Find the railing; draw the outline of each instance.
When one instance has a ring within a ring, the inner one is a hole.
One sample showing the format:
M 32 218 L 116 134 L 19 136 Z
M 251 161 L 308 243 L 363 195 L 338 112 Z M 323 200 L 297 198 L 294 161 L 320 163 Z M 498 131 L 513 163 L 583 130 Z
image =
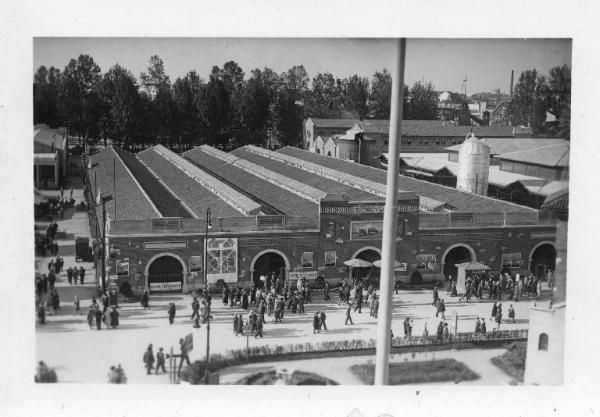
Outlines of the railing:
M 277 216 L 253 216 L 251 217 L 213 218 L 211 233 L 224 232 L 234 232 L 292 230 L 314 230 L 319 229 L 319 217 Z M 111 222 L 110 235 L 117 236 L 121 234 L 139 234 L 166 233 L 170 232 L 177 233 L 192 233 L 205 234 L 206 218 L 195 219 L 185 218 L 160 218 L 146 220 L 117 220 Z
M 501 227 L 523 225 L 544 225 L 551 226 L 556 224 L 556 218 L 548 215 L 538 216 L 538 212 L 524 213 L 500 212 L 488 213 L 452 212 L 454 213 L 442 213 L 420 214 L 419 221 L 420 228 L 466 227 L 489 226 Z

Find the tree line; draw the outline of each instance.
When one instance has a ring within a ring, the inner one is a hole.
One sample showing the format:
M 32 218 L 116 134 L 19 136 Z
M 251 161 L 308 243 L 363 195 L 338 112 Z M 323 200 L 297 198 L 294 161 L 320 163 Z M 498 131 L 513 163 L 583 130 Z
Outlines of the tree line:
M 548 75 L 541 74 L 535 69 L 523 71 L 515 85 L 512 96 L 507 106 L 507 114 L 513 125 L 522 125 L 531 127 L 535 135 L 550 135 L 570 139 L 571 82 L 571 69 L 567 64 L 551 68 Z M 548 121 L 547 114 L 554 116 L 555 121 Z
M 104 74 L 90 55 L 81 55 L 76 59 L 71 59 L 63 70 L 52 67 L 39 66 L 34 76 L 34 123 L 46 123 L 52 127 L 67 126 L 71 135 L 92 139 L 108 139 L 125 143 L 164 143 L 253 144 L 265 143 L 271 137 L 286 145 L 299 145 L 302 140 L 302 120 L 307 117 L 334 118 L 363 118 L 390 119 L 391 75 L 386 69 L 375 72 L 371 79 L 355 75 L 345 78 L 339 78 L 328 72 L 318 74 L 311 80 L 302 64 L 279 74 L 269 68 L 254 69 L 247 75 L 235 61 L 226 62 L 222 67 L 214 66 L 206 79 L 193 70 L 172 82 L 166 72 L 163 60 L 156 55 L 151 57 L 146 71 L 140 74 L 139 80 L 127 69 L 117 63 Z M 436 119 L 437 94 L 432 83 L 416 83 L 410 88 L 405 86 L 404 119 Z
M 81 55 L 76 59 L 71 59 L 64 69 L 40 66 L 34 76 L 34 124 L 45 123 L 52 127 L 67 126 L 71 135 L 91 139 L 106 139 L 129 144 L 151 143 L 222 144 L 265 144 L 271 139 L 285 145 L 298 145 L 302 143 L 302 121 L 305 117 L 370 119 L 390 119 L 392 75 L 385 69 L 375 72 L 371 78 L 354 75 L 341 79 L 328 72 L 318 73 L 311 80 L 303 65 L 294 66 L 285 72 L 278 73 L 269 68 L 254 69 L 247 75 L 235 61 L 228 61 L 221 67 L 215 65 L 205 79 L 193 70 L 172 82 L 160 57 L 155 55 L 150 58 L 148 68 L 137 78 L 127 69 L 117 63 L 104 74 L 90 55 Z M 522 73 L 514 89 L 513 97 L 507 104 L 507 115 L 512 124 L 532 126 L 535 134 L 557 133 L 567 137 L 570 126 L 570 68 L 566 65 L 551 69 L 548 76 L 541 75 L 534 69 Z M 404 88 L 403 119 L 431 120 L 438 118 L 438 93 L 432 83 L 418 82 Z M 453 117 L 460 125 L 469 125 L 471 121 L 467 98 L 460 93 L 451 93 L 451 101 L 460 104 Z M 556 115 L 558 122 L 551 125 L 545 124 L 546 112 Z

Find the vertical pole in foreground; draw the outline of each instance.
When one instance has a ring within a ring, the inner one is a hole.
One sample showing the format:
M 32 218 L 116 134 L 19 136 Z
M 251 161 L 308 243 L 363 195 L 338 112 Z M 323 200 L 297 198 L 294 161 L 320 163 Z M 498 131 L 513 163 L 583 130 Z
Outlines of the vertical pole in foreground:
M 392 87 L 388 158 L 386 199 L 384 213 L 383 227 L 380 310 L 377 328 L 376 363 L 375 372 L 375 385 L 388 385 L 389 363 L 389 357 L 391 345 L 391 324 L 393 301 L 393 293 L 392 289 L 396 256 L 396 244 L 398 209 L 397 196 L 399 169 L 399 147 L 401 135 L 402 107 L 403 98 L 406 39 L 397 39 L 394 52 L 394 60 L 392 72 Z

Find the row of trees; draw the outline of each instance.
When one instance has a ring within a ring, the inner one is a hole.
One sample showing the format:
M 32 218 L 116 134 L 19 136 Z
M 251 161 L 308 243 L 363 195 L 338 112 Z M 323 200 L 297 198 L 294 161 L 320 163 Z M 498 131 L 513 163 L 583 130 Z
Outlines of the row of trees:
M 52 126 L 67 126 L 72 134 L 87 138 L 101 139 L 107 138 L 128 143 L 146 143 L 155 141 L 222 144 L 234 141 L 240 144 L 251 143 L 264 143 L 269 138 L 275 138 L 285 144 L 292 145 L 301 143 L 302 119 L 309 116 L 327 118 L 367 118 L 388 119 L 390 115 L 391 75 L 387 70 L 375 73 L 371 80 L 357 75 L 341 79 L 327 72 L 318 74 L 311 80 L 303 66 L 295 66 L 280 75 L 269 68 L 255 69 L 247 76 L 237 63 L 230 61 L 219 67 L 215 65 L 206 80 L 193 70 L 172 82 L 166 72 L 164 62 L 157 56 L 151 56 L 147 71 L 140 74 L 139 80 L 128 70 L 117 64 L 104 73 L 89 55 L 82 55 L 70 61 L 63 71 L 53 67 L 40 66 L 34 77 L 34 123 L 46 123 Z M 411 88 L 405 87 L 404 118 L 409 119 L 436 119 L 437 94 L 432 83 L 416 83 Z
M 548 75 L 541 74 L 535 69 L 522 72 L 514 88 L 512 97 L 508 104 L 507 110 L 509 119 L 515 125 L 523 125 L 532 127 L 534 134 L 555 135 L 570 139 L 571 77 L 571 68 L 566 65 L 551 68 Z M 552 122 L 548 121 L 547 114 L 553 115 L 556 120 Z

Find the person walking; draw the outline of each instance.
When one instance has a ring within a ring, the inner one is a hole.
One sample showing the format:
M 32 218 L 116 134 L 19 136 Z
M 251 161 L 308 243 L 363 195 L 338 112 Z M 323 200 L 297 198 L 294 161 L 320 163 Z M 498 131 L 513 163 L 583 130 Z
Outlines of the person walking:
M 38 311 L 37 311 L 40 324 L 45 325 L 46 321 L 46 311 L 44 303 L 40 303 L 38 306 Z
M 143 362 L 147 371 L 147 375 L 150 375 L 152 370 L 154 366 L 153 365 L 155 361 L 152 344 L 150 344 L 145 352 L 143 356 Z
M 238 314 L 234 314 L 233 319 L 233 331 L 236 336 L 238 336 L 238 331 L 239 319 Z
M 438 325 L 437 330 L 437 339 L 438 341 L 442 341 L 444 328 L 444 322 L 445 321 L 441 320 Z
M 263 330 L 264 318 L 263 316 L 259 316 L 257 320 L 257 331 L 255 337 L 256 338 L 263 338 Z
M 188 349 L 184 339 L 182 337 L 179 342 L 180 344 L 180 361 L 178 369 L 178 373 L 179 375 L 184 361 L 186 362 L 189 367 L 191 365 L 188 353 Z
M 110 318 L 110 327 L 113 328 L 117 328 L 119 325 L 119 313 L 116 307 L 117 306 L 112 306 L 110 313 L 109 312 Z
M 497 304 L 499 303 L 494 302 L 491 313 L 491 318 L 494 319 L 496 315 L 497 311 Z
M 97 330 L 100 330 L 103 316 L 103 314 L 99 307 L 97 305 L 94 312 L 95 316 L 96 326 Z
M 354 310 L 355 313 L 358 309 L 359 314 L 361 314 L 363 298 L 362 297 L 362 291 L 361 291 L 358 289 L 357 288 L 356 295 L 356 300 L 357 304 Z
M 174 321 L 176 313 L 176 307 L 174 302 L 171 302 L 169 305 L 168 311 L 169 323 L 171 326 L 174 322 Z
M 318 333 L 320 332 L 319 328 L 320 322 L 320 317 L 318 312 L 315 312 L 313 316 L 313 334 Z
M 512 323 L 515 323 L 515 312 L 514 308 L 512 304 L 510 304 L 508 311 L 508 316 L 512 321 Z
M 485 318 L 483 318 L 481 319 L 480 332 L 482 334 L 486 334 L 487 330 L 486 327 L 486 323 Z
M 436 319 L 440 313 L 441 313 L 443 321 L 444 319 L 445 321 L 445 306 L 444 299 L 439 299 L 436 312 Z
M 195 318 L 200 318 L 199 310 L 200 306 L 200 304 L 196 295 L 193 299 L 191 306 L 192 306 L 193 312 L 191 318 L 192 322 L 194 319 Z
M 502 320 L 502 314 L 501 303 L 499 303 L 497 309 L 495 319 L 497 326 L 496 330 L 499 331 Z
M 82 265 L 79 269 L 79 278 L 81 285 L 84 285 L 85 271 L 85 270 Z
M 352 305 L 353 304 L 349 303 L 346 309 L 346 314 L 345 325 L 349 324 L 348 323 L 348 320 L 353 326 L 353 322 L 351 317 Z
M 326 301 L 330 301 L 329 288 L 330 290 L 329 284 L 327 280 L 325 280 L 324 289 L 323 288 L 324 294 L 324 300 Z
M 433 302 L 432 304 L 434 307 L 438 305 L 437 304 L 439 297 L 438 291 L 437 284 L 434 286 L 433 293 Z
M 157 358 L 156 365 L 156 370 L 155 374 L 158 374 L 160 369 L 165 373 L 166 373 L 165 364 L 165 356 L 164 352 L 163 347 L 160 347 L 158 353 L 157 351 L 156 360 Z
M 328 330 L 326 324 L 326 314 L 324 310 L 323 309 L 320 313 L 320 328 L 322 327 L 326 331 Z
M 148 290 L 144 290 L 141 300 L 142 307 L 145 309 L 149 309 L 149 295 Z
M 405 338 L 406 338 L 410 339 L 412 335 L 412 322 L 409 317 L 406 317 L 403 324 Z
M 73 302 L 74 304 L 74 311 L 77 313 L 75 314 L 80 314 L 80 301 L 78 296 L 76 295 L 75 294 Z
M 480 333 L 481 326 L 481 322 L 479 317 L 477 317 L 476 320 L 474 330 L 475 335 Z

